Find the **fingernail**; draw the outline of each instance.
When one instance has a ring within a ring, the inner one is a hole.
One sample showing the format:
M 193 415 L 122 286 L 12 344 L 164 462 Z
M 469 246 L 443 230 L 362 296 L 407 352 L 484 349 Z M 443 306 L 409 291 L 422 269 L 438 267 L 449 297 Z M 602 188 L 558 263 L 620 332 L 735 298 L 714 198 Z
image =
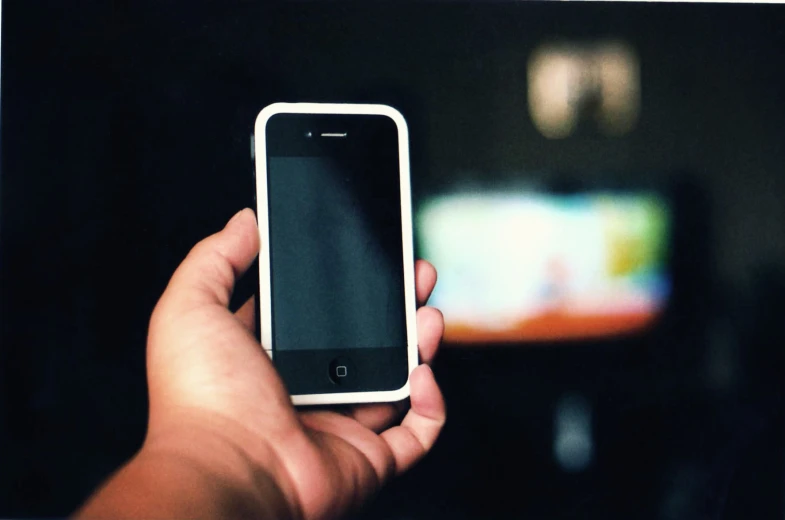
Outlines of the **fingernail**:
M 248 208 L 244 208 L 244 209 L 238 212 L 227 222 L 226 227 L 228 227 L 237 221 L 247 209 Z

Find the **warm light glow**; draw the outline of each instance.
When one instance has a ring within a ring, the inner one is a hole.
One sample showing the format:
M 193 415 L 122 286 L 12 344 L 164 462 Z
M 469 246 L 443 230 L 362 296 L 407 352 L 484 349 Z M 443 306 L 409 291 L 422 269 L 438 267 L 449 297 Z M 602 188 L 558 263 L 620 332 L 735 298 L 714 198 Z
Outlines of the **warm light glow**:
M 590 122 L 603 133 L 610 135 L 622 135 L 632 130 L 638 120 L 640 101 L 640 75 L 637 57 L 630 47 L 620 42 L 604 42 L 582 45 L 565 43 L 543 45 L 533 53 L 528 66 L 528 91 L 530 115 L 537 129 L 546 137 L 553 139 L 565 138 L 572 134 L 582 122 Z

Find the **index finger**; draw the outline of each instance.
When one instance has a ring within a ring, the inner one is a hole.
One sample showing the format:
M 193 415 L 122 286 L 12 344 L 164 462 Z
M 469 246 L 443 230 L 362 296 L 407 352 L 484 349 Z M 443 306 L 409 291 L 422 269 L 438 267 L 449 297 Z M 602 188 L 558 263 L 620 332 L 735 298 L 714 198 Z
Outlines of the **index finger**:
M 437 282 L 437 274 L 436 270 L 432 264 L 425 260 L 417 260 L 415 267 L 416 292 L 417 306 L 425 306 Z

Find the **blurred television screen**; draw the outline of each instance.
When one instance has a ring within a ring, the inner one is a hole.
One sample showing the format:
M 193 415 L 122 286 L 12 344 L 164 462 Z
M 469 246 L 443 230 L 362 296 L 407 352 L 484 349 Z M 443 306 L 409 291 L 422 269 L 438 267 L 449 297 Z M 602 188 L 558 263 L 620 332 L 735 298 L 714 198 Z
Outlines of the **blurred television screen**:
M 430 302 L 445 314 L 445 341 L 456 343 L 532 342 L 588 339 L 636 333 L 650 327 L 664 308 L 670 295 L 669 250 L 670 209 L 665 198 L 646 192 L 598 192 L 562 195 L 533 192 L 467 193 L 435 196 L 423 202 L 416 216 L 416 228 L 421 256 L 438 267 L 439 280 Z

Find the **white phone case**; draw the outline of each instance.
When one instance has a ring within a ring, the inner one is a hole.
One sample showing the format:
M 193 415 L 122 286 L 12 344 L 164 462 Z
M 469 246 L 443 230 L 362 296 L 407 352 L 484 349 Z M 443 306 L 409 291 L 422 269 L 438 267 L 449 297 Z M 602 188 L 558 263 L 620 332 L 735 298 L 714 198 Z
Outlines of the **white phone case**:
M 273 115 L 282 113 L 303 114 L 340 114 L 381 115 L 389 117 L 395 122 L 398 129 L 400 172 L 401 214 L 402 223 L 404 282 L 405 286 L 408 364 L 409 375 L 419 363 L 417 339 L 411 197 L 408 129 L 404 118 L 400 112 L 386 105 L 363 104 L 282 103 L 275 103 L 263 109 L 258 116 L 255 125 L 255 148 L 257 203 L 257 213 L 261 242 L 259 261 L 261 342 L 269 356 L 274 360 L 274 351 L 271 330 L 271 300 L 269 240 L 267 176 L 266 129 L 267 122 Z M 371 392 L 331 393 L 290 396 L 295 405 L 345 404 L 401 401 L 409 396 L 409 381 L 398 390 Z

